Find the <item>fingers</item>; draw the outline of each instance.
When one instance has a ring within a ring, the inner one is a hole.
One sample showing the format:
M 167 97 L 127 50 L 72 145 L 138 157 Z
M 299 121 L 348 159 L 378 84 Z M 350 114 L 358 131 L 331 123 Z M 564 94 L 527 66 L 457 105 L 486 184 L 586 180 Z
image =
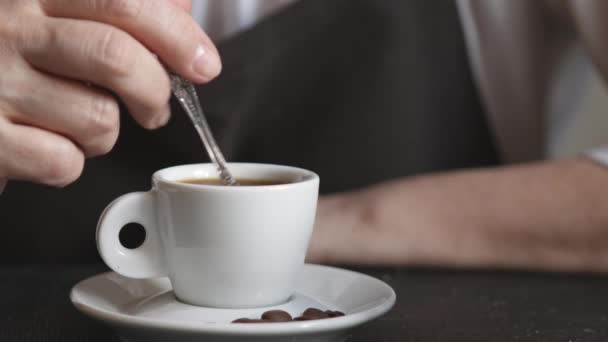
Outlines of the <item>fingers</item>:
M 48 18 L 30 30 L 28 36 L 23 37 L 21 47 L 23 57 L 35 67 L 52 74 L 93 83 L 112 90 L 122 99 L 137 122 L 147 129 L 159 128 L 168 121 L 170 114 L 168 102 L 170 94 L 170 88 L 167 74 L 154 55 L 132 37 L 120 30 L 105 24 L 68 19 Z
M 217 50 L 211 41 L 189 14 L 180 7 L 189 4 L 185 1 L 147 0 L 92 0 L 84 1 L 62 0 L 45 0 L 41 2 L 44 10 L 48 15 L 56 17 L 65 17 L 103 22 L 119 28 L 129 33 L 157 55 L 174 71 L 195 82 L 206 82 L 216 77 L 221 72 L 221 63 Z
M 84 155 L 70 140 L 57 134 L 37 128 L 12 123 L 5 120 L 0 120 L 0 169 L 0 179 L 15 179 L 35 182 L 55 186 L 64 186 L 76 180 L 81 174 L 84 163 Z
M 119 107 L 115 99 L 106 92 L 74 82 L 47 75 L 31 69 L 24 69 L 22 80 L 12 81 L 9 85 L 13 90 L 13 99 L 8 99 L 13 110 L 7 114 L 10 121 L 40 128 L 59 133 L 71 139 L 83 150 L 86 156 L 90 157 L 108 153 L 114 145 L 117 139 L 119 131 Z
M 116 141 L 119 128 L 119 111 L 116 101 L 109 92 L 121 98 L 133 116 L 142 126 L 152 129 L 164 125 L 169 119 L 169 81 L 166 71 L 157 56 L 171 69 L 196 82 L 206 82 L 220 73 L 221 65 L 216 48 L 189 15 L 190 0 L 36 0 L 38 1 L 0 1 L 0 65 L 3 71 L 0 77 L 0 185 L 7 179 L 17 179 L 62 186 L 74 181 L 81 173 L 85 156 L 93 156 L 108 152 Z M 96 87 L 82 85 L 86 82 L 110 90 L 106 92 Z

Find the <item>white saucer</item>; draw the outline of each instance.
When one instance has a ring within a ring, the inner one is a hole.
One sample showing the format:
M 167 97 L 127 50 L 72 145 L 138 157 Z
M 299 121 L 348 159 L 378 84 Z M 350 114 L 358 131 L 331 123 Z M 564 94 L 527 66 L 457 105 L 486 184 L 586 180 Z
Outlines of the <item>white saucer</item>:
M 160 341 L 164 342 L 201 341 L 261 341 L 267 342 L 282 341 L 343 341 L 347 339 L 349 329 L 373 319 L 387 312 L 395 303 L 396 295 L 391 287 L 378 279 L 359 273 L 336 268 L 316 265 L 304 265 L 295 294 L 287 303 L 273 307 L 253 309 L 215 309 L 192 306 L 176 301 L 167 278 L 148 279 L 142 280 L 126 278 L 112 272 L 105 273 L 83 280 L 72 289 L 70 297 L 72 302 L 79 311 L 112 327 L 123 341 Z M 260 317 L 262 312 L 273 309 L 284 310 L 297 317 L 308 307 L 343 311 L 346 316 L 322 320 L 274 323 L 232 324 L 232 320 L 244 317 L 253 318 Z

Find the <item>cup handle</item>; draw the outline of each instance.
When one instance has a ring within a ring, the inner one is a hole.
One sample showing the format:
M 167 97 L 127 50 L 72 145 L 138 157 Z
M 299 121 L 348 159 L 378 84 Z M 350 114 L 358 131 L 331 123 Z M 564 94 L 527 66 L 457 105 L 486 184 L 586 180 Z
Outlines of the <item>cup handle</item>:
M 116 199 L 106 207 L 99 220 L 97 228 L 96 237 L 98 251 L 106 264 L 114 271 L 124 276 L 132 278 L 149 278 L 165 276 L 168 274 L 162 251 L 155 215 L 155 200 L 153 190 L 148 192 L 135 192 L 124 195 Z M 130 223 L 137 223 L 142 225 L 146 232 L 145 240 L 142 245 L 134 249 L 127 249 L 119 242 L 119 235 L 121 228 Z

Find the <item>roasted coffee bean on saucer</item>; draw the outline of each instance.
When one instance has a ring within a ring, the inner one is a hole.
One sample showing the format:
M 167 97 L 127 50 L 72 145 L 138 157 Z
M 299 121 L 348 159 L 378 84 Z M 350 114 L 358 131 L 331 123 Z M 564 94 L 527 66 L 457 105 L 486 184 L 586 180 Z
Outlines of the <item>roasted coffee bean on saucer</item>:
M 282 310 L 270 310 L 272 311 L 267 311 L 263 313 L 261 317 L 263 320 L 267 320 L 273 322 L 287 322 L 292 321 L 292 316 L 288 313 Z
M 319 319 L 329 318 L 329 315 L 323 311 L 315 308 L 308 308 L 302 313 L 301 317 L 304 317 L 312 320 Z
M 240 318 L 231 322 L 234 323 L 270 323 L 270 321 L 268 321 L 261 319 Z
M 282 310 L 275 310 L 267 311 L 262 314 L 261 319 L 241 318 L 233 321 L 232 323 L 275 323 L 297 321 L 305 321 L 323 319 L 345 316 L 345 314 L 339 311 L 328 310 L 324 311 L 316 308 L 307 308 L 302 314 L 302 315 L 294 318 L 288 313 Z
M 334 311 L 330 310 L 322 311 L 318 309 L 314 308 L 310 308 L 306 310 L 301 316 L 294 318 L 294 320 L 299 321 L 313 320 L 331 318 L 338 317 L 346 315 L 339 311 Z
M 345 316 L 345 314 L 343 312 L 337 311 L 326 310 L 325 313 L 328 314 L 329 318 L 339 317 L 341 316 Z
M 239 318 L 231 323 L 271 323 L 288 322 L 292 321 L 292 316 L 288 313 L 282 310 L 270 310 L 272 311 L 267 311 L 262 314 L 261 319 Z

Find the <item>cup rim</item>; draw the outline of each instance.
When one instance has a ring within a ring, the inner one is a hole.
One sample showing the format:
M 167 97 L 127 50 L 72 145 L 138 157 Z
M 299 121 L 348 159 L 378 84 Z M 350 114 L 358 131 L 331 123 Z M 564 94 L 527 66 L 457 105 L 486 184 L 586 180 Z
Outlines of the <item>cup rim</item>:
M 184 183 L 177 180 L 169 179 L 162 175 L 179 169 L 190 168 L 203 168 L 216 167 L 211 163 L 199 163 L 178 165 L 165 168 L 155 171 L 152 176 L 153 188 L 159 185 L 176 189 L 199 191 L 203 190 L 208 191 L 220 191 L 224 192 L 229 191 L 247 192 L 264 190 L 279 189 L 288 189 L 301 186 L 307 184 L 314 183 L 319 181 L 319 177 L 315 172 L 302 168 L 291 166 L 275 164 L 257 163 L 229 162 L 228 167 L 232 166 L 238 168 L 248 167 L 257 168 L 264 168 L 284 171 L 299 174 L 301 178 L 287 183 L 268 185 L 244 186 L 222 186 L 206 184 L 194 184 Z

